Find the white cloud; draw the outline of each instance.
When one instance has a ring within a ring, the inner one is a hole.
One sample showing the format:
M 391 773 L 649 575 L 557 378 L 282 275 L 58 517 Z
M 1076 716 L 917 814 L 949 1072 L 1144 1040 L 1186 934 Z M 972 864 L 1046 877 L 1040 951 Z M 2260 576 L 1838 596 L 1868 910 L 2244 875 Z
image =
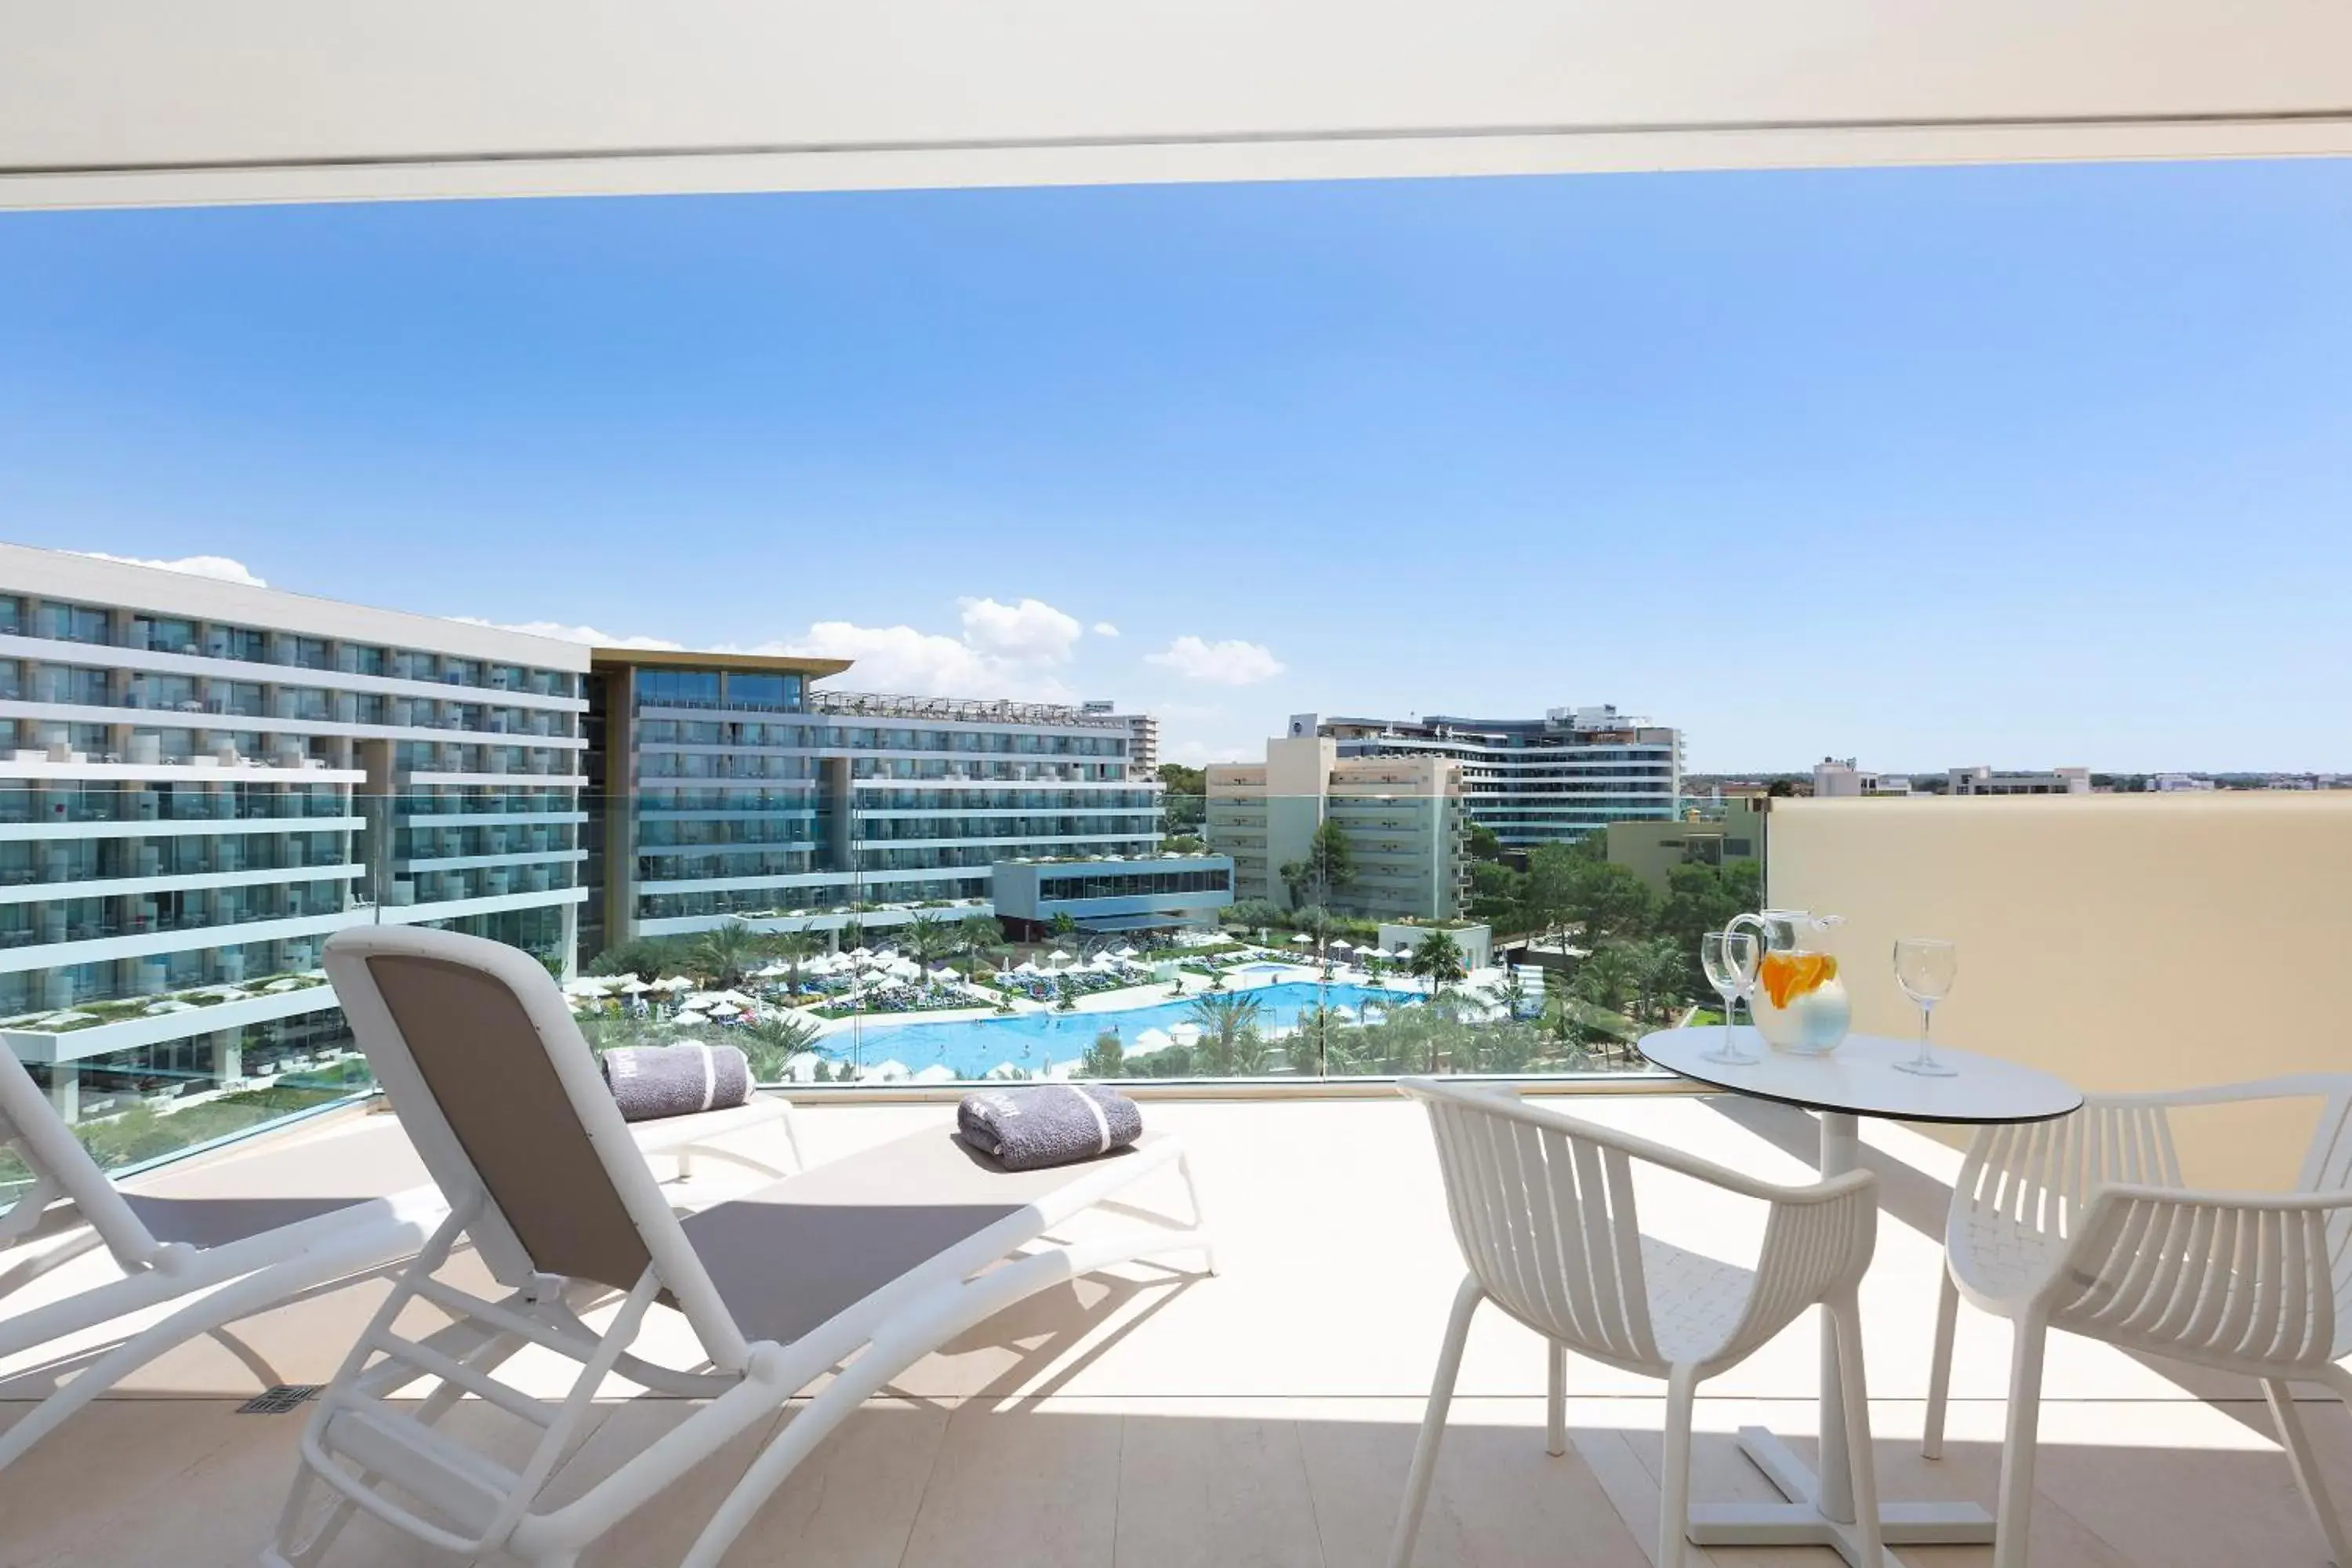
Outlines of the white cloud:
M 160 569 L 257 587 L 267 587 L 267 583 L 236 559 L 215 555 L 194 555 L 170 560 L 127 557 L 104 552 L 78 552 L 89 557 L 117 563 Z
M 1084 628 L 1079 621 L 1046 603 L 1029 597 L 1010 605 L 986 597 L 960 599 L 961 636 L 922 632 L 910 626 L 869 626 L 845 621 L 818 622 L 800 637 L 746 651 L 791 653 L 852 659 L 855 667 L 837 680 L 842 689 L 905 692 L 908 694 L 1070 701 L 1077 695 L 1052 671 L 1070 662 Z
M 1164 650 L 1145 656 L 1146 662 L 1168 668 L 1187 679 L 1210 684 L 1239 687 L 1260 683 L 1282 673 L 1286 668 L 1265 646 L 1234 638 L 1210 643 L 1190 635 L 1175 638 Z
M 1082 634 L 1082 624 L 1072 616 L 1035 598 L 1024 598 L 1016 605 L 1005 605 L 992 598 L 965 598 L 959 600 L 964 643 L 983 654 L 1024 663 L 1057 664 L 1069 662 L 1075 644 Z
M 648 637 L 611 634 L 593 626 L 542 621 L 525 623 L 499 623 L 474 616 L 455 616 L 459 622 L 599 647 L 655 650 L 679 650 L 685 646 L 677 642 Z
M 1116 624 L 1107 621 L 1097 621 L 1090 628 L 1095 635 L 1108 638 L 1117 638 L 1121 635 L 1118 627 Z
M 751 646 L 719 645 L 710 651 L 760 655 L 793 655 L 850 659 L 855 668 L 834 682 L 843 689 L 923 695 L 1070 701 L 1077 695 L 1052 672 L 1070 661 L 1086 627 L 1077 619 L 1040 600 L 1026 597 L 1014 604 L 969 597 L 959 600 L 961 635 L 923 632 L 908 625 L 868 626 L 840 620 L 816 622 L 801 636 Z M 548 622 L 507 624 L 460 616 L 475 624 L 605 647 L 675 650 L 685 645 L 650 637 L 615 635 L 593 626 Z

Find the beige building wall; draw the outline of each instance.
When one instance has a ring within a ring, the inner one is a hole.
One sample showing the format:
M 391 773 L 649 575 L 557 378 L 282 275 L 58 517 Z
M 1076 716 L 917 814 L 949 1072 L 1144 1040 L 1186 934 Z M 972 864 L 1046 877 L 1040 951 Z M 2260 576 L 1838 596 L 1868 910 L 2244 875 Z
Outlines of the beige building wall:
M 1338 822 L 1356 854 L 1358 881 L 1332 896 L 1332 908 L 1347 912 L 1451 918 L 1461 910 L 1463 866 L 1460 767 L 1449 759 L 1424 757 L 1339 759 L 1334 739 L 1309 736 L 1270 739 L 1263 763 L 1216 764 L 1206 768 L 1204 837 L 1210 848 L 1235 859 L 1235 900 L 1263 899 L 1283 906 L 1290 902 L 1279 868 L 1308 856 L 1315 833 L 1328 820 Z
M 1949 937 L 1959 944 L 1959 981 L 1936 1016 L 1937 1038 L 1976 1052 L 2036 1064 L 2091 1091 L 2175 1088 L 2315 1070 L 2352 1070 L 2352 1008 L 2344 1001 L 2352 937 L 2352 795 L 2224 795 L 1772 801 L 1767 879 L 1770 903 L 1846 916 L 1839 947 L 1860 1031 L 1909 1036 L 1917 1017 L 1891 975 L 1892 941 L 1902 934 Z M 2293 1178 L 2317 1105 L 2302 1103 L 2291 1112 L 2202 1111 L 2182 1123 L 2187 1178 L 2226 1187 L 2275 1186 Z
M 1666 892 L 1672 869 L 1693 859 L 1717 866 L 1738 860 L 1760 860 L 1764 858 L 1766 816 L 1759 800 L 1742 799 L 1727 802 L 1720 819 L 1625 822 L 1610 824 L 1606 833 L 1606 854 L 1610 863 L 1625 865 L 1656 893 Z

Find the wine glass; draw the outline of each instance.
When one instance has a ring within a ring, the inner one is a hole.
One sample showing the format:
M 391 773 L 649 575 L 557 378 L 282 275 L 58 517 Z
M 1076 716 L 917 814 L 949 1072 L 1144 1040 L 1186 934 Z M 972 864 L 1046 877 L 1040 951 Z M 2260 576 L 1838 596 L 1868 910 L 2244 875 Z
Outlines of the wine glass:
M 1759 1058 L 1738 1048 L 1735 1031 L 1738 1002 L 1754 991 L 1760 960 L 1757 939 L 1752 933 L 1742 931 L 1706 931 L 1701 942 L 1701 965 L 1709 984 L 1723 1000 L 1726 1028 L 1722 1045 L 1702 1054 L 1702 1059 L 1724 1065 L 1753 1065 Z
M 1921 1021 L 1918 1055 L 1910 1061 L 1894 1064 L 1900 1069 L 1921 1076 L 1940 1077 L 1955 1076 L 1957 1069 L 1936 1059 L 1928 1043 L 1932 1007 L 1948 994 L 1957 976 L 1957 950 L 1952 941 L 1904 936 L 1894 942 L 1894 966 L 1898 984 L 1920 1010 Z

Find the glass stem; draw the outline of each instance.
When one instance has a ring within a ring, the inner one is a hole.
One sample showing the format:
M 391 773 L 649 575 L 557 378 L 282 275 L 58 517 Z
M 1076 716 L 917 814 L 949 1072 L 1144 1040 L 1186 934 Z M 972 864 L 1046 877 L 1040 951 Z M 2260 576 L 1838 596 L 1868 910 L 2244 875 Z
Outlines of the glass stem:
M 1922 1019 L 1918 1057 L 1915 1065 L 1923 1067 L 1932 1065 L 1933 1061 L 1930 1041 L 1932 1005 L 1928 1004 L 1922 1004 L 1920 1008 Z

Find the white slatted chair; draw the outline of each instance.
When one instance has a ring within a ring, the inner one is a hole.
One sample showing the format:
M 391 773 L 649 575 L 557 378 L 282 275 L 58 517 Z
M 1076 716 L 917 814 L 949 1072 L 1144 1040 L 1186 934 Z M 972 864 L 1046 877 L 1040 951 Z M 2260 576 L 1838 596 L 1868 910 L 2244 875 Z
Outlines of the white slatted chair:
M 2046 1333 L 2053 1329 L 2260 1380 L 2303 1495 L 2336 1568 L 2352 1568 L 2352 1552 L 2292 1394 L 2291 1379 L 2319 1381 L 2352 1404 L 2352 1376 L 2335 1363 L 2352 1352 L 2352 1075 L 2317 1074 L 2179 1091 L 2090 1096 L 2078 1112 L 2053 1121 L 1984 1128 L 1975 1139 L 1956 1185 L 1946 1235 L 1948 1267 L 1940 1297 L 1923 1453 L 1934 1459 L 1941 1451 L 1959 1297 L 2015 1324 L 2007 1430 L 1997 1512 L 1996 1568 L 2024 1568 Z M 2315 1097 L 2325 1104 L 2295 1190 L 2286 1194 L 2221 1194 L 2184 1189 L 2170 1122 L 2173 1109 Z
M 416 1253 L 448 1212 L 400 1123 L 388 1116 L 333 1135 L 331 1159 L 293 1130 L 148 1174 L 125 1191 L 110 1182 L 15 1056 L 0 1045 L 0 1142 L 27 1165 L 33 1178 L 0 1216 L 0 1258 L 24 1257 L 14 1274 L 21 1289 L 99 1245 L 110 1254 L 120 1276 L 0 1319 L 0 1360 L 60 1342 L 172 1302 L 181 1306 L 104 1350 L 0 1436 L 2 1469 L 107 1389 L 173 1348 L 330 1283 L 393 1267 Z M 792 1138 L 789 1103 L 761 1096 L 746 1106 L 635 1125 L 634 1139 L 646 1152 L 676 1155 L 682 1174 L 694 1150 L 776 1176 L 782 1172 L 717 1141 L 779 1122 Z
M 1488 1300 L 1549 1342 L 1548 1451 L 1565 1452 L 1565 1354 L 1570 1349 L 1608 1365 L 1668 1381 L 1657 1568 L 1679 1568 L 1688 1526 L 1690 1448 L 1695 1393 L 1701 1380 L 1737 1365 L 1817 1302 L 1834 1317 L 1858 1528 L 1870 1565 L 1880 1562 L 1881 1547 L 1856 1292 L 1875 1245 L 1875 1177 L 1863 1170 L 1799 1188 L 1761 1182 L 1701 1159 L 1486 1089 L 1409 1078 L 1399 1086 L 1429 1110 L 1455 1236 L 1469 1269 L 1454 1302 L 1392 1541 L 1390 1568 L 1410 1564 L 1468 1330 L 1477 1307 Z M 1631 1171 L 1637 1160 L 1769 1205 L 1763 1245 L 1754 1269 L 1696 1255 L 1640 1233 Z
M 566 1568 L 614 1527 L 751 1427 L 770 1422 L 815 1378 L 835 1373 L 754 1457 L 709 1519 L 685 1563 L 714 1568 L 770 1494 L 838 1423 L 911 1363 L 1015 1301 L 1119 1261 L 1210 1247 L 1196 1223 L 1135 1221 L 1069 1240 L 1057 1228 L 1160 1171 L 1192 1183 L 1179 1143 L 1162 1133 L 1088 1163 L 1011 1173 L 967 1148 L 944 1123 L 679 1218 L 653 1183 L 555 984 L 528 952 L 475 938 L 407 927 L 369 925 L 331 937 L 324 957 L 358 1041 L 450 1204 L 450 1215 L 400 1279 L 319 1402 L 299 1443 L 300 1467 L 265 1565 L 316 1563 L 359 1510 L 427 1546 L 470 1558 L 500 1551 L 548 1568 Z M 706 1403 L 612 1472 L 561 1503 L 545 1494 L 610 1373 L 652 1391 Z M 519 1466 L 441 1427 L 440 1419 L 467 1394 L 520 1423 L 529 1453 Z M 657 1303 L 680 1314 L 700 1354 L 687 1367 L 642 1358 L 632 1348 Z M 511 1356 L 533 1345 L 577 1369 L 562 1398 L 545 1401 L 498 1374 Z M 444 1264 L 461 1237 L 499 1286 L 492 1300 L 444 1276 Z M 450 1319 L 446 1327 L 412 1338 L 404 1311 L 420 1302 Z M 599 1329 L 583 1315 L 618 1300 L 617 1311 Z M 398 1397 L 419 1381 L 432 1390 L 420 1403 Z

